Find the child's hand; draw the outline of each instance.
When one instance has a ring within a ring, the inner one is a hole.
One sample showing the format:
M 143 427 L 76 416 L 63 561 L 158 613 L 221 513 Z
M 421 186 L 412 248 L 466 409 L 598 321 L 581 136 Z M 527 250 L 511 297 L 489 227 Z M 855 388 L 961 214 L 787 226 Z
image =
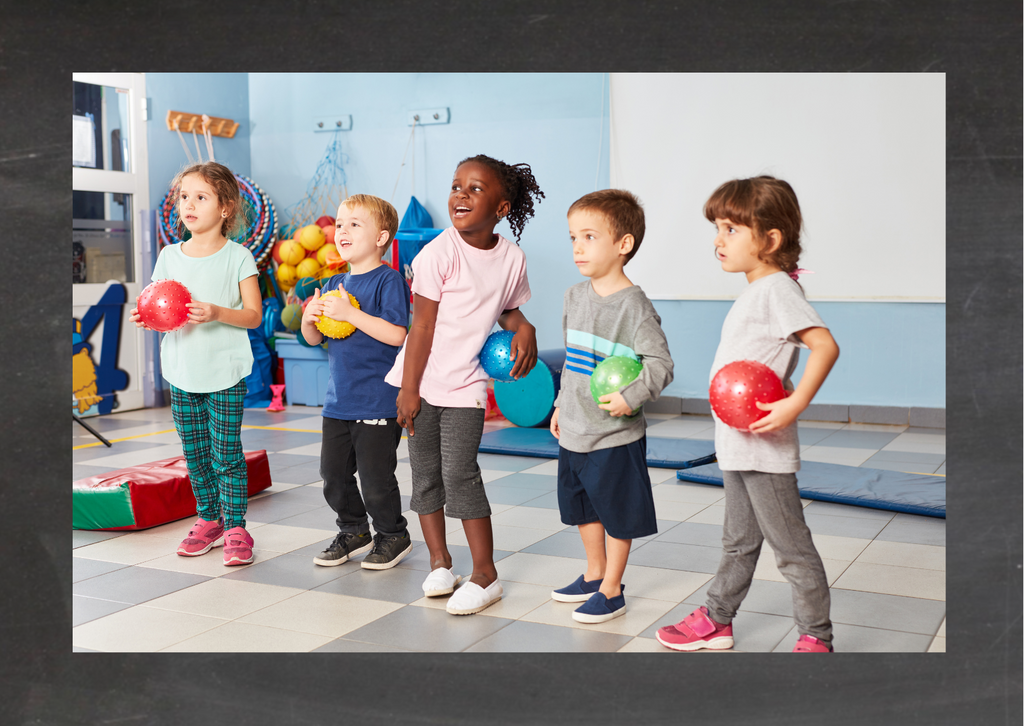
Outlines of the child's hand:
M 751 424 L 749 428 L 749 432 L 761 434 L 785 428 L 794 423 L 803 410 L 798 401 L 791 397 L 787 397 L 771 403 L 754 402 L 760 410 L 770 411 L 768 415 Z
M 191 302 L 186 305 L 189 309 L 187 324 L 197 324 L 215 321 L 218 319 L 219 307 L 210 303 L 197 302 L 194 297 Z
M 549 427 L 551 432 L 556 439 L 560 439 L 560 429 L 558 424 L 559 412 L 559 408 L 555 407 L 553 411 Z
M 612 417 L 619 417 L 629 415 L 633 412 L 620 392 L 616 391 L 602 396 L 598 399 L 603 403 L 599 403 L 599 408 L 608 411 Z
M 136 327 L 151 331 L 154 330 L 141 321 L 137 306 L 138 304 L 139 296 L 136 299 L 136 307 L 131 309 L 129 312 L 129 322 L 135 323 Z
M 396 401 L 398 413 L 397 414 L 397 420 L 398 424 L 407 430 L 410 437 L 414 436 L 414 430 L 413 421 L 420 411 L 421 405 L 421 396 L 417 393 L 413 393 L 405 388 L 401 388 Z
M 312 298 L 307 304 L 302 316 L 302 323 L 315 326 L 324 311 L 324 306 L 323 301 L 320 296 L 320 290 L 316 287 Z
M 519 327 L 510 344 L 512 358 L 515 362 L 509 374 L 514 378 L 518 379 L 528 374 L 535 366 L 537 359 L 537 352 L 536 331 L 533 325 L 528 323 L 523 323 Z
M 340 293 L 340 296 L 331 296 L 323 298 L 323 311 L 328 317 L 341 322 L 351 322 L 350 318 L 351 314 L 355 309 L 351 304 L 347 291 L 339 284 L 337 289 Z

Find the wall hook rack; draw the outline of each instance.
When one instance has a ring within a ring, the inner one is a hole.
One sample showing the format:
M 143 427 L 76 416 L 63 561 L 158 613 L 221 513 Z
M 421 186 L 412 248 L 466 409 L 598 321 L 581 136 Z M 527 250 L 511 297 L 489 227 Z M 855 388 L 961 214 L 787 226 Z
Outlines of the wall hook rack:
M 198 114 L 174 111 L 169 110 L 166 118 L 167 128 L 172 131 L 177 130 L 186 133 L 194 132 L 202 134 L 203 128 L 202 114 Z M 208 131 L 213 136 L 228 138 L 233 138 L 240 124 L 228 118 L 209 117 Z

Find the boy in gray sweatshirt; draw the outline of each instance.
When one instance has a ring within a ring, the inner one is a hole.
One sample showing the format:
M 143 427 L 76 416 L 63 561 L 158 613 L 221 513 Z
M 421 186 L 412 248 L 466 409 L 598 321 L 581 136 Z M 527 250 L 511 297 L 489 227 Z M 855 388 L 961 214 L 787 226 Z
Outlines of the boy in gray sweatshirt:
M 572 614 L 577 622 L 600 623 L 624 614 L 626 610 L 621 580 L 633 539 L 657 533 L 655 509 L 646 460 L 646 423 L 642 410 L 644 402 L 656 399 L 673 378 L 673 364 L 658 314 L 644 292 L 627 278 L 622 268 L 637 253 L 645 231 L 644 213 L 638 199 L 628 191 L 611 189 L 590 193 L 573 203 L 567 214 L 575 264 L 587 280 L 566 290 L 562 323 L 566 346 L 566 361 L 550 427 L 560 444 L 557 491 L 562 523 L 578 526 L 587 556 L 587 570 L 576 581 L 551 593 L 555 601 L 584 603 Z M 595 402 L 590 393 L 590 378 L 595 366 L 609 356 L 622 356 L 641 361 L 643 367 L 635 380 Z

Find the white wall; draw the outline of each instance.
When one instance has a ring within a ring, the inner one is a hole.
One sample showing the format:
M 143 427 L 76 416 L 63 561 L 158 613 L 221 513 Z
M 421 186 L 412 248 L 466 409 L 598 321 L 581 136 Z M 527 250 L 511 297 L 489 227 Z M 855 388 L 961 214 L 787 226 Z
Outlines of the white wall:
M 641 254 L 631 261 L 626 273 L 654 299 L 734 299 L 746 284 L 742 276 L 722 272 L 712 253 L 713 226 L 702 215 L 703 204 L 717 186 L 730 179 L 768 173 L 791 182 L 799 198 L 805 221 L 804 252 L 799 265 L 817 273 L 800 278 L 809 300 L 941 302 L 945 299 L 945 76 L 941 74 L 611 74 L 611 185 L 631 190 L 643 200 L 647 214 L 647 230 Z

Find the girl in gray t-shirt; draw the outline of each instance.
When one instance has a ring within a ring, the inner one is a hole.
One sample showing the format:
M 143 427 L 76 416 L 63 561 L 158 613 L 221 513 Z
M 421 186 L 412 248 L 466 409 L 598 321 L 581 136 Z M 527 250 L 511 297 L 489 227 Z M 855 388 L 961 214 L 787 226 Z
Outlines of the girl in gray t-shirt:
M 749 285 L 727 314 L 710 378 L 729 362 L 752 359 L 771 367 L 791 394 L 775 403 L 756 405 L 768 413 L 743 431 L 729 427 L 716 417 L 716 452 L 723 474 L 726 496 L 722 559 L 707 596 L 707 603 L 679 623 L 661 628 L 656 635 L 660 643 L 675 650 L 724 649 L 733 647 L 732 620 L 749 588 L 763 540 L 767 540 L 776 554 L 778 568 L 793 587 L 794 617 L 800 635 L 793 652 L 833 652 L 829 589 L 822 563 L 804 519 L 795 473 L 800 466 L 796 419 L 812 400 L 838 357 L 839 347 L 797 284 L 801 215 L 796 196 L 787 182 L 766 176 L 724 183 L 705 204 L 704 215 L 716 225 L 715 253 L 724 271 L 745 273 Z M 797 364 L 800 346 L 811 350 L 804 373 L 795 389 L 789 379 Z

